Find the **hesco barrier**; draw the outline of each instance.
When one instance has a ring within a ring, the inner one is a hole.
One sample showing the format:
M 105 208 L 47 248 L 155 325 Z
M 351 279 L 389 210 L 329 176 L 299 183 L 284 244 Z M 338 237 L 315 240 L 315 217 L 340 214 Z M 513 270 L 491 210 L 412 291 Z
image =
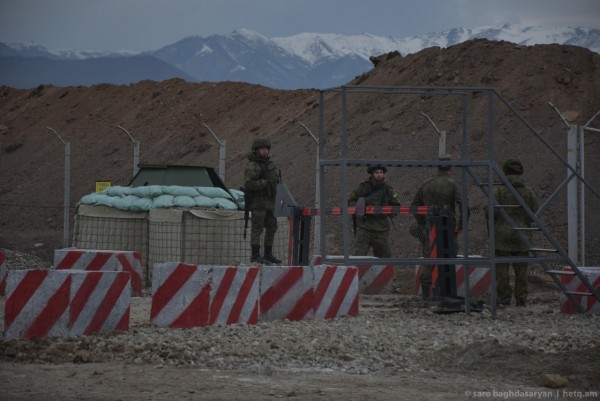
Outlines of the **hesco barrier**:
M 105 206 L 80 205 L 75 216 L 75 221 L 73 241 L 73 247 L 81 249 L 111 250 L 136 251 L 140 252 L 145 271 L 144 278 L 148 284 L 147 272 L 149 245 L 148 230 L 148 212 L 138 212 L 138 213 L 123 211 Z
M 157 263 L 176 261 L 196 264 L 215 265 L 241 265 L 250 263 L 251 250 L 250 241 L 250 221 L 246 238 L 244 239 L 244 211 L 180 209 L 151 209 L 148 216 L 150 249 L 148 258 L 150 267 Z M 285 263 L 288 259 L 290 236 L 290 232 L 288 219 L 284 217 L 278 217 L 278 227 L 273 246 L 273 254 Z
M 75 221 L 73 246 L 82 249 L 103 249 L 133 251 L 140 251 L 145 272 L 144 276 L 145 286 L 151 286 L 151 268 L 154 264 L 175 261 L 197 264 L 224 265 L 250 264 L 250 226 L 244 240 L 244 212 L 213 209 L 152 209 L 148 212 L 135 213 L 117 210 L 106 206 L 97 206 L 81 205 L 78 209 Z M 286 263 L 289 259 L 290 242 L 290 226 L 287 217 L 278 217 L 278 229 L 273 247 L 274 255 Z

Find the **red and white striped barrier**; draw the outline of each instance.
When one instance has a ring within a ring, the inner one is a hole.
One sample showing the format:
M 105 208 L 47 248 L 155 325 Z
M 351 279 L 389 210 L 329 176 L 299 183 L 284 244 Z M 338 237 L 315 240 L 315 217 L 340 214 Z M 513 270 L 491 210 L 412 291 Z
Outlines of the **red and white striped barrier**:
M 188 328 L 209 325 L 210 298 L 211 286 L 209 275 L 209 269 L 203 268 L 193 264 L 173 262 L 154 264 L 152 279 L 151 323 L 159 327 Z
M 210 325 L 225 325 L 237 323 L 256 324 L 258 320 L 259 278 L 259 268 L 255 266 L 245 267 L 212 266 L 211 271 L 210 320 Z
M 573 295 L 579 305 L 581 305 L 584 311 L 595 314 L 600 313 L 600 304 L 594 296 L 582 295 Z M 561 275 L 560 279 L 566 288 L 567 290 L 579 292 L 589 292 L 589 290 L 581 281 L 577 275 Z M 600 267 L 577 267 L 597 291 L 600 291 Z M 574 314 L 579 313 L 576 306 L 564 293 L 560 293 L 560 309 L 562 313 Z M 566 267 L 565 270 L 570 271 L 570 267 Z
M 331 265 L 320 265 L 312 267 L 314 276 L 314 318 L 320 318 L 329 319 L 341 316 L 354 316 L 358 315 L 359 306 L 358 285 L 358 269 L 354 267 Z
M 491 269 L 483 267 L 477 267 L 472 265 L 467 268 L 469 279 L 470 297 L 479 297 L 487 295 L 489 292 L 491 284 Z M 463 265 L 456 265 L 456 279 L 457 295 L 463 297 L 466 295 L 465 289 L 466 287 L 465 270 Z M 422 290 L 420 280 L 420 276 L 424 266 L 420 265 L 416 267 L 415 274 L 415 290 L 417 295 L 422 295 Z M 432 286 L 435 286 L 438 276 L 437 267 L 435 267 L 432 274 Z M 469 257 L 478 257 L 473 255 L 472 255 Z M 463 255 L 459 255 L 456 257 L 460 257 Z
M 0 251 L 0 296 L 4 296 L 6 293 L 6 286 L 7 270 L 7 266 L 6 257 L 4 252 Z
M 359 293 L 368 295 L 387 294 L 392 293 L 393 289 L 393 284 L 395 269 L 393 265 L 358 264 L 354 265 L 358 268 L 359 286 Z M 314 255 L 311 262 L 311 266 L 321 265 L 321 259 L 320 255 Z M 329 256 L 330 259 L 339 260 L 342 264 L 344 259 L 343 256 Z M 353 256 L 353 262 L 357 262 L 356 259 L 367 258 L 372 258 L 370 257 Z
M 131 277 L 130 283 L 132 296 L 142 296 L 142 265 L 140 252 L 134 251 L 106 250 L 78 249 L 74 248 L 63 248 L 54 251 L 54 266 L 57 270 L 64 269 L 73 269 L 89 271 L 124 271 L 129 273 Z
M 7 276 L 7 296 L 5 306 L 5 329 L 4 336 L 6 340 L 53 337 L 67 337 L 69 333 L 68 327 L 71 277 L 68 273 L 45 269 L 34 269 L 30 270 L 14 270 L 9 272 Z
M 130 292 L 130 274 L 126 272 L 75 271 L 68 272 L 71 278 L 69 324 L 69 334 L 74 336 L 81 335 L 88 335 L 98 333 L 105 333 L 113 331 L 127 331 L 129 327 L 131 290 Z
M 309 319 L 314 316 L 314 311 L 312 274 L 309 268 L 301 266 L 261 266 L 260 287 L 259 316 L 259 321 L 267 321 L 288 319 L 289 320 L 300 320 Z
M 141 253 L 137 251 L 118 251 L 117 260 L 119 263 L 118 271 L 129 272 L 131 279 L 130 283 L 131 289 L 131 296 L 138 297 L 142 297 L 143 278 L 142 280 L 143 268 Z

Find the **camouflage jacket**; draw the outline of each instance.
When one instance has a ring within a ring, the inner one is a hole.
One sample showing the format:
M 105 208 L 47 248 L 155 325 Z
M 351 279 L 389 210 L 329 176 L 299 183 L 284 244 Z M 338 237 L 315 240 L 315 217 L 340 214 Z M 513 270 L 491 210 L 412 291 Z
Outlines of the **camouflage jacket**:
M 348 198 L 348 204 L 353 207 L 361 196 L 365 199 L 365 206 L 386 206 L 391 205 L 400 206 L 399 199 L 392 186 L 385 182 L 380 184 L 376 184 L 370 179 L 359 184 L 358 187 L 351 192 Z M 387 231 L 391 228 L 389 223 L 390 219 L 388 215 L 365 215 L 364 217 L 357 219 L 357 226 L 372 231 Z
M 499 210 L 495 209 L 494 214 L 495 240 L 495 246 L 497 250 L 506 251 L 527 251 L 528 247 L 520 241 L 516 233 L 502 217 Z M 538 208 L 538 201 L 534 193 L 526 184 L 521 175 L 507 175 L 508 180 L 514 187 L 532 211 L 536 212 Z M 520 208 L 504 208 L 509 217 L 513 220 L 517 227 L 530 227 L 531 221 L 524 209 Z M 519 204 L 509 189 L 504 185 L 496 188 L 494 194 L 497 202 L 501 205 L 517 205 Z M 531 233 L 525 230 L 524 235 L 531 240 Z
M 424 181 L 418 190 L 412 202 L 411 206 L 430 206 L 440 208 L 447 207 L 449 212 L 455 217 L 456 229 L 462 229 L 462 206 L 461 189 L 457 182 L 449 176 L 447 171 L 438 171 L 437 175 Z M 421 225 L 426 225 L 426 216 L 422 215 L 415 215 L 417 222 Z
M 273 210 L 275 206 L 276 190 L 279 179 L 278 171 L 274 162 L 270 160 L 270 157 L 261 157 L 252 152 L 248 156 L 248 162 L 245 169 L 244 176 L 244 186 L 246 191 L 251 193 L 252 201 L 250 206 L 250 210 L 258 209 Z

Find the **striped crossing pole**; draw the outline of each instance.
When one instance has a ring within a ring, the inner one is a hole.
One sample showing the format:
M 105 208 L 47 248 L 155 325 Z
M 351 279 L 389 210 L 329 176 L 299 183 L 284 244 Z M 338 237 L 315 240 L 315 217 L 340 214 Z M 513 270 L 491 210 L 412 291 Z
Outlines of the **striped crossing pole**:
M 434 208 L 429 206 L 366 206 L 364 213 L 367 215 L 389 215 L 393 214 L 406 215 L 412 215 L 416 214 L 421 215 L 428 215 L 434 213 Z M 319 216 L 321 213 L 321 209 L 313 208 L 305 208 L 301 211 L 303 216 Z M 344 210 L 340 207 L 332 207 L 330 208 L 324 208 L 324 215 L 341 215 Z M 348 207 L 348 214 L 352 215 L 356 214 L 356 208 L 352 206 L 353 207 Z

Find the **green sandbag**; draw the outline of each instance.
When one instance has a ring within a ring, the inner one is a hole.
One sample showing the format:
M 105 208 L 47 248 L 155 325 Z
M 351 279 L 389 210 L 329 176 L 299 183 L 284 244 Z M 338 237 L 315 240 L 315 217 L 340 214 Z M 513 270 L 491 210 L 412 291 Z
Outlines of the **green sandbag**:
M 173 199 L 174 206 L 188 208 L 192 208 L 196 206 L 196 202 L 195 202 L 194 198 L 193 198 L 189 196 L 175 196 Z
M 140 199 L 139 197 L 132 195 L 127 195 L 129 196 L 121 197 L 116 197 L 113 201 L 113 207 L 118 209 L 120 210 L 129 211 L 131 206 L 134 201 Z
M 228 210 L 237 210 L 238 208 L 236 204 L 230 200 L 229 199 L 219 198 L 212 199 L 217 203 L 217 207 Z
M 159 185 L 149 185 L 147 186 L 143 186 L 135 187 L 131 188 L 130 194 L 137 196 L 141 198 L 148 198 L 152 199 L 157 197 L 163 194 L 163 186 Z
M 148 198 L 138 198 L 132 202 L 129 210 L 132 212 L 145 212 L 149 211 L 152 206 L 152 199 Z
M 218 198 L 232 199 L 231 198 L 231 197 L 228 193 L 228 192 L 223 189 L 219 187 L 195 187 L 199 193 L 199 194 L 213 199 Z
M 174 200 L 173 202 L 174 197 L 171 195 L 161 195 L 153 199 L 152 204 L 152 208 L 169 208 L 174 206 Z
M 97 201 L 97 199 L 100 194 L 94 193 L 83 196 L 80 200 L 79 203 L 79 204 L 86 205 L 95 205 Z
M 98 194 L 96 198 L 95 205 L 102 205 L 104 206 L 113 207 L 113 203 L 115 199 L 119 199 L 116 197 L 114 197 L 103 194 Z
M 102 194 L 114 197 L 124 197 L 131 194 L 131 187 L 117 186 L 110 186 L 103 191 Z
M 193 198 L 195 202 L 195 207 L 210 208 L 214 208 L 217 206 L 217 202 L 213 199 L 205 196 L 199 195 Z
M 174 197 L 181 196 L 187 196 L 192 198 L 199 195 L 198 190 L 193 187 L 181 186 L 177 186 L 174 185 L 170 186 L 163 186 L 163 193 L 169 195 L 176 196 Z

